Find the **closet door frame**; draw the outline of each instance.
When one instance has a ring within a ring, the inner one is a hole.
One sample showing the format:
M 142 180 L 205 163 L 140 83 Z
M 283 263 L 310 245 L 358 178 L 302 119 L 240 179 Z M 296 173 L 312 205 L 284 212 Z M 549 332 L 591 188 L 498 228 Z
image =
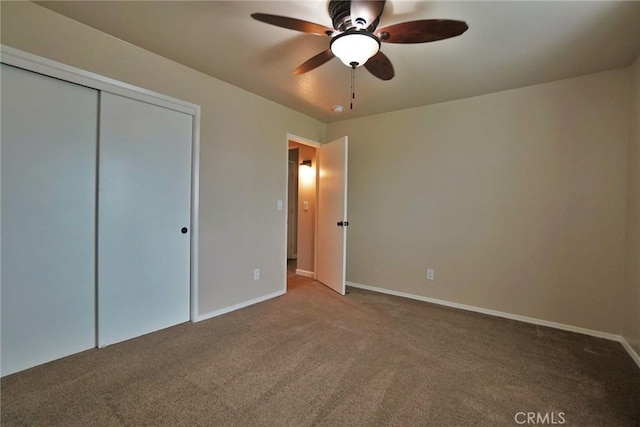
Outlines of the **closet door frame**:
M 188 114 L 193 116 L 191 179 L 191 198 L 190 265 L 190 320 L 194 323 L 198 318 L 198 229 L 199 183 L 200 106 L 195 104 L 174 98 L 152 91 L 132 85 L 35 55 L 8 46 L 0 45 L 0 62 L 9 65 L 94 89 L 119 95 Z

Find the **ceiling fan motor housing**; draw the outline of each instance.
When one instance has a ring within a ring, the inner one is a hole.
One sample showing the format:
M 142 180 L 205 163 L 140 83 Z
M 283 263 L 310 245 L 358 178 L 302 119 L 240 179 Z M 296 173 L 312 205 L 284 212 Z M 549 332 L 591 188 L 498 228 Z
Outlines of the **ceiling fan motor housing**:
M 329 2 L 328 11 L 330 16 L 332 20 L 333 26 L 336 30 L 341 31 L 345 31 L 350 28 L 354 27 L 354 25 L 351 21 L 350 11 L 351 9 L 351 2 L 348 0 L 332 0 Z

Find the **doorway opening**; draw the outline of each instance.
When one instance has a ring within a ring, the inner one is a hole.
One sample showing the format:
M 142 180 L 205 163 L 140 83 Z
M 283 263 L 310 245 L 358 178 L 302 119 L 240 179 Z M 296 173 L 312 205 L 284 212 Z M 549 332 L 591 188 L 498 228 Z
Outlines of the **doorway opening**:
M 288 138 L 288 180 L 287 223 L 287 291 L 308 282 L 315 277 L 316 251 L 316 224 L 317 180 L 316 176 L 317 162 L 317 148 L 309 142 L 296 138 Z
M 292 218 L 291 228 L 296 227 L 295 250 L 295 277 L 306 277 L 315 280 L 342 295 L 346 294 L 346 261 L 347 217 L 347 184 L 348 138 L 344 136 L 328 143 L 321 144 L 288 134 L 286 139 L 287 149 L 297 149 L 297 159 L 294 163 L 292 175 L 295 174 L 295 163 L 298 167 L 297 191 L 291 190 L 297 200 L 291 202 L 287 201 L 287 219 Z M 287 176 L 287 183 L 297 181 Z M 312 220 L 312 224 L 304 224 L 304 220 Z M 298 214 L 295 221 L 293 213 Z M 290 239 L 288 234 L 285 240 Z

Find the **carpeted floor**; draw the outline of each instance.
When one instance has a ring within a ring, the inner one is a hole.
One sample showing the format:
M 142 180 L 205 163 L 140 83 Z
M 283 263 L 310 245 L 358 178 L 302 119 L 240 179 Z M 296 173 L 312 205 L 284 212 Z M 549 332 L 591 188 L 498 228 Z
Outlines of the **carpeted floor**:
M 1 425 L 116 426 L 164 425 L 169 426 L 483 426 L 524 425 L 529 412 L 548 424 L 579 426 L 640 426 L 640 370 L 618 343 L 601 339 L 354 289 L 344 298 L 313 281 L 300 282 L 284 296 L 197 324 L 187 323 L 106 348 L 92 350 L 2 378 Z

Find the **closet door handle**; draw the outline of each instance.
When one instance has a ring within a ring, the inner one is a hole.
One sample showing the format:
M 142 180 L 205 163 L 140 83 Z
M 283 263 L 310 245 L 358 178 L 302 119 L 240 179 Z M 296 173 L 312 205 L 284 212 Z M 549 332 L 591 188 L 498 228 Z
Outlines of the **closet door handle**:
M 181 230 L 182 235 L 183 234 L 186 234 L 188 232 L 188 228 L 187 227 L 183 227 Z

